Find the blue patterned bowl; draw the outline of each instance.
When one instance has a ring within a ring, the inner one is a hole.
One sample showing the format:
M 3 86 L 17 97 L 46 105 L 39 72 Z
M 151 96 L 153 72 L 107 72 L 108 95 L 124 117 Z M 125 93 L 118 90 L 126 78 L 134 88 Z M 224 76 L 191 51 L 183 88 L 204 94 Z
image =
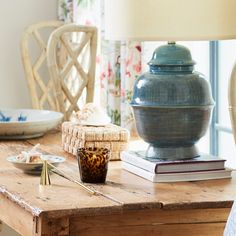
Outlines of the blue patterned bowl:
M 41 136 L 50 130 L 56 127 L 61 122 L 63 118 L 63 114 L 59 112 L 49 111 L 45 110 L 23 109 L 0 109 L 1 113 L 0 126 L 0 139 L 24 139 L 37 137 Z

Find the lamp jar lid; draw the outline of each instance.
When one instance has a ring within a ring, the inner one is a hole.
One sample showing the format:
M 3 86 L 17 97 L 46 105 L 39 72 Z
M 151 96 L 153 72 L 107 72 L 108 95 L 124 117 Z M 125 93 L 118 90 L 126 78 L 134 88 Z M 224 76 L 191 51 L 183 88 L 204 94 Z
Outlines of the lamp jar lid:
M 185 47 L 181 45 L 175 44 L 175 42 L 170 42 L 166 45 L 164 45 L 157 48 L 154 52 L 152 58 L 148 64 L 151 66 L 190 66 L 192 69 L 195 64 L 196 64 L 194 60 L 192 60 L 191 54 L 188 48 Z

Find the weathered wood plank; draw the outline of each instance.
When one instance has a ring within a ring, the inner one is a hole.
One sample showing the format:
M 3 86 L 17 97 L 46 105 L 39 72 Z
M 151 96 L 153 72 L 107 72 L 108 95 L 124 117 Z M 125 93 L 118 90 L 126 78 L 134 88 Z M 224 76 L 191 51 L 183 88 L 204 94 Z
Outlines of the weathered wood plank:
M 69 222 L 69 218 L 65 217 L 64 218 L 52 219 L 54 220 L 49 219 L 46 217 L 41 217 L 38 223 L 38 230 L 36 236 L 69 236 L 70 234 Z
M 170 210 L 155 209 L 149 210 L 138 210 L 140 211 L 133 210 L 125 211 L 120 214 L 116 214 L 100 216 L 80 216 L 76 218 L 71 217 L 70 222 L 72 230 L 81 229 L 85 229 L 91 227 L 117 227 L 122 226 L 149 225 L 170 224 L 174 224 L 207 223 L 211 223 L 226 222 L 228 215 L 230 211 L 230 208 L 219 208 L 217 209 L 204 209 L 204 215 L 202 209 Z
M 189 182 L 154 184 L 121 169 L 120 162 L 110 162 L 106 184 L 86 184 L 102 193 L 103 196 L 92 196 L 76 185 L 56 175 L 51 175 L 53 186 L 39 187 L 39 177 L 26 175 L 6 161 L 6 156 L 15 155 L 37 143 L 41 143 L 41 149 L 45 152 L 66 157 L 67 161 L 58 167 L 79 180 L 79 171 L 77 162 L 73 156 L 64 152 L 61 146 L 61 134 L 53 132 L 41 138 L 24 141 L 16 141 L 0 142 L 0 218 L 23 235 L 43 235 L 47 236 L 56 235 L 141 235 L 148 233 L 152 235 L 189 235 L 193 236 L 206 235 L 222 235 L 223 229 L 229 213 L 230 208 L 236 195 L 236 176 L 234 172 L 232 179 Z M 26 223 L 28 227 L 23 227 Z
M 52 217 L 55 213 L 57 217 L 62 215 L 81 214 L 97 214 L 101 211 L 105 212 L 114 210 L 114 212 L 121 211 L 121 208 L 118 203 L 101 196 L 92 196 L 76 185 L 56 175 L 51 175 L 53 186 L 39 187 L 40 180 L 39 176 L 27 175 L 15 168 L 9 163 L 6 161 L 6 157 L 10 155 L 15 155 L 25 148 L 31 147 L 29 144 L 21 142 L 7 142 L 7 144 L 4 143 L 0 143 L 0 195 L 7 197 L 12 202 L 29 212 L 34 216 L 39 216 L 43 212 L 48 212 Z M 61 165 L 61 168 L 66 170 L 72 168 L 74 176 L 79 178 L 79 175 L 77 163 L 74 162 L 68 167 L 66 163 Z
M 120 162 L 115 163 L 110 163 L 107 181 L 107 185 L 103 186 L 99 190 L 114 196 L 119 200 L 124 202 L 124 208 L 137 209 L 137 207 L 155 208 L 157 203 L 161 204 L 161 208 L 170 209 L 214 208 L 231 207 L 236 195 L 236 174 L 233 170 L 233 179 L 227 179 L 204 181 L 170 183 L 153 183 L 126 171 L 121 169 Z
M 11 201 L 28 211 L 35 216 L 39 216 L 43 212 L 48 212 L 51 216 L 55 213 L 58 217 L 59 215 L 82 214 L 97 214 L 101 211 L 108 211 L 111 207 L 110 211 L 114 210 L 115 211 L 119 210 L 120 208 L 118 204 L 101 196 L 92 196 L 76 185 L 54 175 L 51 176 L 52 181 L 53 185 L 51 186 L 39 187 L 39 177 L 25 177 L 24 174 L 19 171 L 9 169 L 9 172 L 5 172 L 1 171 L 0 182 L 5 184 L 0 186 L 0 194 L 7 197 Z
M 112 236 L 141 236 L 145 235 L 160 236 L 213 236 L 223 236 L 224 227 L 225 223 L 205 223 L 203 224 L 189 224 L 157 225 L 141 225 L 121 227 L 116 227 L 90 228 L 82 231 L 69 233 L 72 236 Z
M 236 178 L 228 179 L 204 181 L 169 183 L 161 183 L 155 184 L 148 181 L 121 169 L 120 162 L 110 162 L 106 185 L 100 185 L 94 186 L 96 189 L 104 194 L 112 197 L 119 201 L 124 203 L 123 208 L 127 209 L 158 208 L 172 209 L 195 208 L 212 208 L 231 207 L 236 195 Z M 64 166 L 65 170 L 72 174 L 78 172 L 77 164 L 72 155 L 67 154 L 62 150 L 61 143 L 61 136 L 60 132 L 55 134 L 50 134 L 40 139 L 29 140 L 30 144 L 35 144 L 39 141 L 42 145 L 42 149 L 48 152 L 66 156 L 68 159 L 67 165 Z M 232 176 L 236 175 L 234 172 Z
M 22 235 L 27 236 L 33 236 L 35 232 L 35 219 L 30 213 L 26 211 L 18 205 L 17 206 L 14 202 L 8 201 L 10 200 L 0 194 L 0 219 L 9 226 Z
M 212 236 L 223 235 L 223 232 L 228 214 L 230 209 L 212 209 L 204 210 L 204 215 L 201 209 L 187 210 L 165 210 L 158 209 L 154 210 L 144 210 L 124 212 L 123 214 L 117 215 L 87 217 L 71 218 L 70 221 L 70 235 L 94 236 L 119 235 L 125 236 L 140 235 L 144 235 L 148 234 L 158 236 L 168 235 L 169 236 L 187 236 L 191 235 L 198 236 Z
M 39 230 L 39 235 L 51 236 L 56 235 L 82 235 L 80 236 L 90 235 L 144 235 L 144 232 L 149 233 L 152 235 L 194 235 L 198 236 L 211 235 L 222 235 L 228 214 L 231 209 L 209 209 L 204 210 L 204 215 L 201 209 L 187 210 L 163 210 L 159 209 L 153 210 L 126 211 L 121 214 L 97 216 L 79 216 L 67 218 L 51 219 L 43 218 L 39 225 L 42 231 Z M 190 231 L 194 229 L 194 233 Z

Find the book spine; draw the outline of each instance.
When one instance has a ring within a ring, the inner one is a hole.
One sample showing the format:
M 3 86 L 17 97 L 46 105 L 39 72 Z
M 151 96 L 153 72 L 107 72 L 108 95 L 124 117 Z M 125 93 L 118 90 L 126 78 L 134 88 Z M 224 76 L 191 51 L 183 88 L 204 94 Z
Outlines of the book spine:
M 149 172 L 134 166 L 133 165 L 126 162 L 122 162 L 122 168 L 127 171 L 131 172 L 131 173 L 136 175 L 140 177 L 148 180 L 152 182 L 156 182 L 155 178 L 155 174 Z
M 183 161 L 185 160 L 171 161 L 156 161 L 156 162 L 145 159 L 146 158 L 141 157 L 139 153 L 125 151 L 121 153 L 121 160 L 130 164 L 137 167 L 152 173 L 155 174 L 164 173 L 168 174 L 169 173 L 176 173 L 205 171 L 214 170 L 222 170 L 225 168 L 224 165 L 225 160 L 221 159 L 215 160 L 208 159 L 198 160 L 191 160 Z
M 148 161 L 141 159 L 143 158 L 136 157 L 133 155 L 127 152 L 121 152 L 121 160 L 125 162 L 129 163 L 135 166 L 143 169 L 154 174 L 157 172 L 155 172 L 156 170 L 156 165 L 155 163 L 147 162 Z
M 190 173 L 169 174 L 154 174 L 146 171 L 131 164 L 123 162 L 122 164 L 122 168 L 134 174 L 151 181 L 156 183 L 163 182 L 175 182 L 190 181 L 194 181 L 207 180 L 216 179 L 231 178 L 231 171 L 232 170 L 228 169 L 217 171 L 200 172 Z

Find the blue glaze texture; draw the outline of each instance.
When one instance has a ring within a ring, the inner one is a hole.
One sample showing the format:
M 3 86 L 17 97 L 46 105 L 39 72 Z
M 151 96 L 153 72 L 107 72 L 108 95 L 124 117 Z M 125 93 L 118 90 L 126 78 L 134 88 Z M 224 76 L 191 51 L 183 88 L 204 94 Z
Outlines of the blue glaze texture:
M 214 103 L 211 93 L 210 87 L 203 75 L 194 71 L 194 62 L 188 49 L 182 46 L 171 43 L 156 49 L 150 62 L 149 61 L 150 71 L 140 76 L 135 83 L 133 97 L 131 103 L 134 110 L 134 114 L 139 135 L 152 146 L 152 154 L 147 153 L 147 157 L 167 159 L 182 159 L 195 157 L 198 154 L 194 145 L 205 133 L 209 124 Z M 163 154 L 164 149 L 164 156 L 159 156 Z

